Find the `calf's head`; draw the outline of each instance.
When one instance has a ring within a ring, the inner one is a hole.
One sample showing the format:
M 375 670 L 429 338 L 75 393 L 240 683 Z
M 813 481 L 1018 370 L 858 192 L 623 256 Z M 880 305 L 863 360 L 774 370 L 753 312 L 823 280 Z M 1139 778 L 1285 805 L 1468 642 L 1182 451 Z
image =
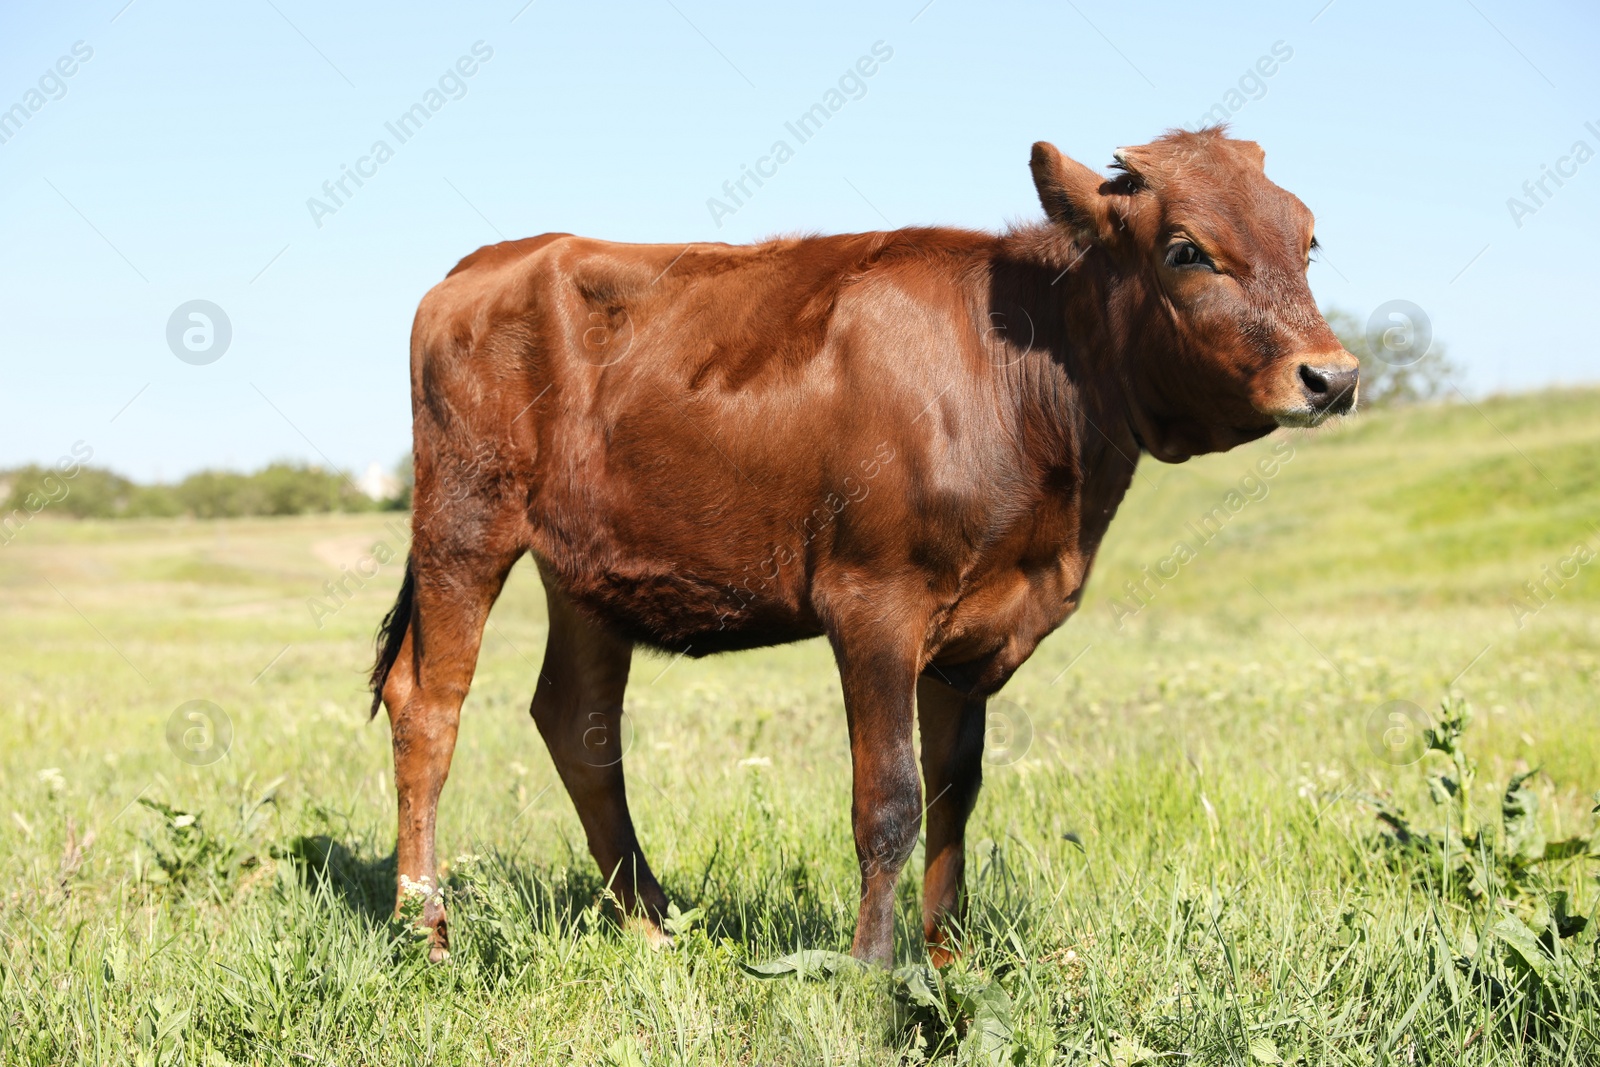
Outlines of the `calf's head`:
M 1311 426 L 1355 408 L 1359 363 L 1336 339 L 1314 302 L 1305 276 L 1314 242 L 1312 214 L 1301 201 L 1266 178 L 1258 144 L 1228 138 L 1221 129 L 1174 131 L 1149 144 L 1116 152 L 1117 175 L 1109 180 L 1042 142 L 1034 145 L 1030 167 L 1043 205 L 1053 225 L 1067 230 L 1085 270 L 1101 280 L 1109 336 L 1134 431 L 1146 449 L 1161 460 L 1176 461 L 1250 441 L 1278 426 Z

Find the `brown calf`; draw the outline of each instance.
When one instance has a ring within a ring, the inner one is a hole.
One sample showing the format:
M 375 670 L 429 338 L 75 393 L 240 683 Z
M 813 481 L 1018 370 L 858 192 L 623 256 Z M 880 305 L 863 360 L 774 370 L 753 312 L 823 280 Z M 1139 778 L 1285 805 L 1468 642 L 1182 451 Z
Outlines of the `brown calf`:
M 1357 365 L 1319 315 L 1304 274 L 1313 242 L 1311 212 L 1264 176 L 1261 148 L 1207 129 L 1120 151 L 1110 180 L 1038 143 L 1030 167 L 1048 220 L 999 235 L 938 228 L 779 240 L 753 245 L 628 245 L 557 234 L 485 247 L 465 259 L 421 301 L 410 348 L 415 447 L 414 543 L 398 602 L 383 626 L 372 683 L 393 724 L 401 881 L 423 885 L 436 958 L 448 947 L 443 905 L 433 887 L 435 814 L 486 619 L 512 564 L 531 552 L 548 591 L 550 633 L 531 711 L 621 908 L 654 929 L 668 903 L 639 846 L 625 796 L 618 727 L 634 645 L 697 656 L 827 635 L 841 673 L 854 773 L 852 813 L 862 884 L 853 952 L 864 960 L 891 961 L 893 887 L 925 816 L 912 723 L 918 719 L 927 802 L 923 926 L 937 961 L 953 950 L 947 932 L 962 903 L 964 827 L 979 789 L 986 700 L 1077 607 L 1095 553 L 1144 451 L 1167 463 L 1236 446 L 1283 426 L 1309 426 L 1354 407 Z

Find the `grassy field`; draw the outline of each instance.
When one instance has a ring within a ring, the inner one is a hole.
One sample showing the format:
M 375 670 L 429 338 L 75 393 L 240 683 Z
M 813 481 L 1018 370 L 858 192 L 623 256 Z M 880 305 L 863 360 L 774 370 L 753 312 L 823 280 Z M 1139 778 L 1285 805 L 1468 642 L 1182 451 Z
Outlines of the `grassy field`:
M 450 857 L 453 957 L 434 967 L 406 928 L 392 923 L 394 802 L 386 721 L 367 722 L 363 678 L 373 629 L 399 582 L 399 563 L 366 564 L 375 543 L 402 546 L 394 515 L 222 521 L 31 522 L 0 553 L 0 1061 L 24 1063 L 865 1063 L 1592 1064 L 1600 1060 L 1600 921 L 1599 861 L 1587 855 L 1600 780 L 1600 579 L 1600 498 L 1600 392 L 1575 390 L 1360 417 L 1332 431 L 1280 436 L 1176 468 L 1146 462 L 1105 546 L 1081 614 L 1049 640 L 995 703 L 990 765 L 971 831 L 969 954 L 946 973 L 929 971 L 916 935 L 920 853 L 902 881 L 897 972 L 864 971 L 839 961 L 853 930 L 857 876 L 848 820 L 849 765 L 838 683 L 823 642 L 697 662 L 639 655 L 631 695 L 630 799 L 649 855 L 681 912 L 675 947 L 658 951 L 609 920 L 578 823 L 526 711 L 544 640 L 542 592 L 525 562 L 495 611 L 440 814 L 440 854 Z M 1471 722 L 1419 757 L 1425 726 L 1452 692 L 1472 708 Z M 191 700 L 221 708 L 232 740 L 190 718 L 168 723 Z M 324 584 L 373 567 L 341 605 Z

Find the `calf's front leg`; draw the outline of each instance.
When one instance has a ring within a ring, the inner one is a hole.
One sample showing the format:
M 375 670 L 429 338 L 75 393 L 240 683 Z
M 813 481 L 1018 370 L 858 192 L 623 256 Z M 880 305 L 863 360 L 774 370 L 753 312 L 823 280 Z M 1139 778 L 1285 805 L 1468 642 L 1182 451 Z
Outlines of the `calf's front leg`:
M 835 635 L 833 642 L 840 673 L 849 727 L 853 774 L 852 819 L 861 878 L 861 900 L 851 954 L 856 958 L 886 966 L 892 965 L 894 953 L 894 888 L 898 876 L 916 844 L 921 818 L 921 791 L 913 740 L 916 677 L 919 666 L 915 649 L 897 649 L 876 635 Z

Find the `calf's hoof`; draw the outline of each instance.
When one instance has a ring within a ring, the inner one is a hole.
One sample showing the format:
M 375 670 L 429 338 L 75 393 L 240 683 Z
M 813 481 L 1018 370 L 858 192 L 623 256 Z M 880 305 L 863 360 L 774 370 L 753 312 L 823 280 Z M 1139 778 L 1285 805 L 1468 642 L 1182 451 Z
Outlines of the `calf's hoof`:
M 940 940 L 929 942 L 927 949 L 929 962 L 935 969 L 942 969 L 959 961 L 963 955 L 960 946 L 945 943 Z
M 440 963 L 449 959 L 449 942 L 447 924 L 441 914 L 436 924 L 431 927 L 428 940 L 429 944 L 428 958 L 431 963 Z
M 401 876 L 394 917 L 399 923 L 414 919 L 414 929 L 427 936 L 429 962 L 440 963 L 449 958 L 449 943 L 448 928 L 441 890 L 432 886 L 431 879 L 425 876 L 415 881 Z
M 863 963 L 880 967 L 886 970 L 894 969 L 894 948 L 892 935 L 887 937 L 864 939 L 858 934 L 852 944 L 850 955 Z
M 635 914 L 624 917 L 622 925 L 625 931 L 643 938 L 650 948 L 658 951 L 674 947 L 676 941 L 655 920 L 646 915 Z

